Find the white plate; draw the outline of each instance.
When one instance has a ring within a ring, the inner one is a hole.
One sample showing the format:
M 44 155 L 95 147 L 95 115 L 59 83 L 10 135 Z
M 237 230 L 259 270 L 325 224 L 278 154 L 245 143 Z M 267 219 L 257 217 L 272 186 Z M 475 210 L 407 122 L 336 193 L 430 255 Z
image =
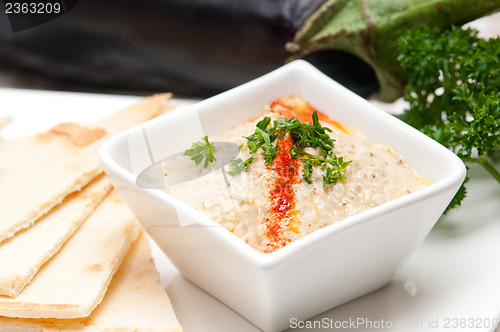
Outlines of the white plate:
M 306 322 L 291 321 L 291 327 L 316 324 L 317 328 L 299 330 L 322 331 L 342 326 L 357 331 L 381 330 L 403 331 L 493 331 L 500 316 L 500 201 L 500 187 L 481 169 L 474 167 L 471 171 L 473 179 L 469 184 L 469 197 L 460 209 L 453 211 L 434 229 L 400 270 L 389 285 L 379 290 L 324 313 Z M 0 89 L 0 116 L 9 115 L 15 121 L 2 131 L 4 139 L 9 139 L 45 130 L 60 122 L 74 121 L 85 124 L 110 114 L 140 99 L 140 97 L 9 89 Z M 186 332 L 209 331 L 259 331 L 254 326 L 230 309 L 181 277 L 175 268 L 154 244 L 152 250 L 163 282 L 172 301 L 176 313 Z M 193 102 L 188 100 L 181 100 L 181 106 Z

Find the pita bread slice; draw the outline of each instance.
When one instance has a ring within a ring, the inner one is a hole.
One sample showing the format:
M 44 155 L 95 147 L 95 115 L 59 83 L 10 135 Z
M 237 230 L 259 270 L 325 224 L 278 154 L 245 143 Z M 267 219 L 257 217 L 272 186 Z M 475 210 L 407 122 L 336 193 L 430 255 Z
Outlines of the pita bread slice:
M 37 219 L 56 205 L 61 203 L 64 197 L 73 192 L 79 190 L 102 172 L 101 164 L 98 159 L 98 149 L 106 139 L 117 133 L 154 117 L 163 111 L 165 100 L 170 98 L 171 94 L 162 94 L 146 98 L 142 101 L 105 119 L 86 127 L 74 124 L 59 125 L 49 132 L 4 142 L 0 146 L 0 242 L 12 236 L 20 230 L 29 227 Z
M 57 206 L 46 215 L 39 219 L 32 227 L 18 232 L 15 236 L 0 243 L 0 289 L 0 294 L 12 297 L 17 296 L 30 281 L 41 266 L 51 258 L 82 223 L 95 209 L 111 189 L 111 185 L 106 176 L 102 174 L 79 192 L 75 192 L 67 197 L 61 205 Z
M 24 331 L 28 332 L 41 331 L 47 332 L 64 330 L 69 331 L 147 331 L 170 332 L 181 332 L 182 328 L 177 320 L 169 299 L 161 284 L 159 275 L 155 268 L 145 233 L 142 233 L 133 245 L 114 277 L 104 298 L 100 305 L 93 311 L 89 317 L 80 319 L 33 319 L 0 317 L 0 325 L 3 331 Z
M 112 190 L 103 201 L 67 242 L 56 255 L 41 268 L 32 280 L 16 298 L 0 296 L 0 316 L 15 317 L 46 318 L 78 318 L 88 316 L 95 307 L 101 302 L 110 281 L 140 230 L 139 224 L 115 190 Z

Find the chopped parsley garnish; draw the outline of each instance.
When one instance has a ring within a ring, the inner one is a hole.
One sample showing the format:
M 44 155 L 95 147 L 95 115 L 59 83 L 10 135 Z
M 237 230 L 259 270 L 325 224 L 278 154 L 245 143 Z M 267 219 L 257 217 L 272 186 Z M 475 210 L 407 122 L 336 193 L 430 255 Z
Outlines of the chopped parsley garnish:
M 270 166 L 278 150 L 278 146 L 277 142 L 281 139 L 288 133 L 294 142 L 291 151 L 292 158 L 298 158 L 302 161 L 304 169 L 303 177 L 306 182 L 312 183 L 311 178 L 314 167 L 319 167 L 324 171 L 323 180 L 323 186 L 345 180 L 344 170 L 352 161 L 344 161 L 342 157 L 338 157 L 333 153 L 334 141 L 328 134 L 332 129 L 320 125 L 316 110 L 312 116 L 312 124 L 304 123 L 294 118 L 276 119 L 271 125 L 271 119 L 267 116 L 257 123 L 255 133 L 247 137 L 247 145 L 251 154 L 259 154 L 259 149 L 261 150 L 260 154 L 264 157 L 265 165 Z M 320 152 L 320 156 L 316 156 L 304 151 L 307 147 L 316 149 Z M 253 161 L 251 160 L 246 160 L 245 167 Z
M 243 171 L 247 171 L 246 168 L 253 160 L 253 157 L 248 158 L 245 162 L 239 156 L 238 158 L 234 158 L 230 161 L 229 166 L 233 168 L 232 169 L 226 173 L 231 176 L 235 176 L 241 172 Z
M 352 161 L 344 161 L 343 157 L 339 157 L 332 153 L 328 155 L 328 158 L 323 158 L 312 155 L 305 152 L 304 151 L 304 155 L 308 158 L 301 158 L 301 160 L 304 164 L 304 169 L 303 177 L 306 182 L 311 183 L 313 182 L 310 179 L 313 170 L 313 166 L 317 166 L 321 168 L 324 172 L 323 179 L 323 186 L 330 184 L 335 184 L 337 180 L 344 181 L 345 177 L 344 170 Z
M 261 154 L 263 155 L 266 165 L 270 165 L 274 157 L 277 152 L 277 145 L 270 144 L 275 141 L 277 137 L 275 131 L 273 127 L 267 128 L 271 121 L 270 117 L 265 117 L 257 123 L 255 133 L 250 136 L 246 137 L 247 141 L 247 146 L 249 149 L 251 154 L 257 154 L 258 149 L 262 148 L 263 152 Z
M 191 148 L 186 150 L 184 154 L 190 157 L 190 159 L 194 161 L 197 166 L 204 160 L 204 167 L 206 168 L 209 163 L 213 163 L 216 159 L 214 155 L 215 149 L 213 143 L 209 143 L 208 136 L 205 136 L 199 141 L 192 144 Z
M 312 124 L 304 123 L 294 118 L 277 119 L 271 123 L 271 117 L 265 117 L 257 123 L 255 131 L 252 135 L 245 137 L 251 154 L 256 155 L 260 153 L 263 157 L 267 167 L 271 165 L 278 151 L 278 141 L 288 133 L 293 141 L 293 146 L 290 152 L 292 158 L 297 158 L 303 163 L 304 171 L 302 176 L 307 183 L 312 184 L 311 176 L 315 167 L 319 167 L 323 172 L 323 186 L 345 180 L 344 170 L 352 161 L 344 161 L 343 157 L 338 157 L 333 153 L 334 141 L 327 133 L 333 131 L 326 127 L 321 127 L 316 110 L 312 116 Z M 206 135 L 202 140 L 192 144 L 191 148 L 186 150 L 185 154 L 198 165 L 204 161 L 205 168 L 216 160 L 214 154 L 215 148 Z M 247 171 L 247 166 L 253 162 L 254 156 L 244 160 L 240 157 L 231 159 L 229 166 L 232 170 L 226 171 L 228 175 L 235 176 L 243 171 Z M 305 152 L 305 148 L 313 148 L 319 151 L 319 156 Z

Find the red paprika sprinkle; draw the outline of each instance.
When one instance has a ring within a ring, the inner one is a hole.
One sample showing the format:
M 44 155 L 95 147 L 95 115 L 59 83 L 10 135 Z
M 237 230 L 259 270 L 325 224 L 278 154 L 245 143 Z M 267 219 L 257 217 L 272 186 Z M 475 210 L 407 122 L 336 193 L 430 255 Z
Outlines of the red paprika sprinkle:
M 269 108 L 271 112 L 279 113 L 287 117 L 294 117 L 302 122 L 312 122 L 312 115 L 315 110 L 317 114 L 320 121 L 326 122 L 331 124 L 335 126 L 339 129 L 346 133 L 349 133 L 347 129 L 343 127 L 340 123 L 336 121 L 331 119 L 325 114 L 321 112 L 316 109 L 306 101 L 296 96 L 292 96 L 288 97 L 282 97 L 271 103 Z
M 297 214 L 295 200 L 295 193 L 294 184 L 298 183 L 299 165 L 299 161 L 291 156 L 291 152 L 293 145 L 293 140 L 288 133 L 283 138 L 278 141 L 278 149 L 273 164 L 269 167 L 277 173 L 277 175 L 270 184 L 270 208 L 271 216 L 263 221 L 266 228 L 266 236 L 270 239 L 265 252 L 271 252 L 286 245 L 290 240 L 289 236 L 285 236 L 287 232 L 293 232 L 298 233 L 296 216 Z

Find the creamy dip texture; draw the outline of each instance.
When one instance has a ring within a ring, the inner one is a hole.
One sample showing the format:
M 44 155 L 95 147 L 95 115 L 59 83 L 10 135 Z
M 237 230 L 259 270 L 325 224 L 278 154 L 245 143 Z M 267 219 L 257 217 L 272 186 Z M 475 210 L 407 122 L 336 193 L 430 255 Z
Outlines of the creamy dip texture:
M 344 127 L 317 111 L 321 125 L 330 129 L 329 135 L 334 141 L 333 153 L 345 161 L 352 161 L 341 172 L 345 178 L 324 186 L 323 180 L 324 169 L 315 166 L 306 182 L 304 175 L 304 164 L 300 159 L 291 157 L 291 149 L 298 144 L 288 133 L 275 142 L 277 151 L 272 160 L 266 163 L 263 154 L 252 154 L 248 146 L 248 137 L 256 132 L 256 126 L 265 116 L 275 120 L 279 118 L 295 118 L 305 123 L 311 123 L 314 108 L 297 95 L 279 99 L 266 107 L 262 117 L 236 127 L 224 136 L 209 137 L 210 141 L 232 142 L 241 146 L 239 156 L 243 160 L 254 157 L 245 170 L 233 176 L 226 176 L 229 186 L 221 172 L 214 172 L 190 181 L 170 186 L 167 190 L 174 196 L 207 215 L 256 249 L 262 252 L 271 252 L 316 230 L 425 187 L 429 184 L 409 167 L 403 157 L 387 145 L 372 143 L 358 131 Z M 318 148 L 306 147 L 303 152 L 319 157 Z M 232 167 L 226 166 L 226 171 L 230 171 Z

